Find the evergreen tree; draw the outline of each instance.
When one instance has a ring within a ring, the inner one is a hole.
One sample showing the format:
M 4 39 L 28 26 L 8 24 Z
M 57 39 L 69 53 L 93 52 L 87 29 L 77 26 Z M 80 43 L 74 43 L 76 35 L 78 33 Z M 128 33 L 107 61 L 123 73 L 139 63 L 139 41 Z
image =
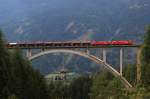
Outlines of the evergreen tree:
M 49 85 L 49 94 L 51 99 L 90 99 L 89 95 L 90 91 L 91 83 L 91 79 L 87 76 L 82 76 L 78 78 L 77 78 L 70 82 L 60 81 L 52 81 Z
M 90 92 L 91 85 L 92 83 L 91 78 L 90 78 L 87 76 L 82 76 L 78 78 L 73 81 L 70 86 L 71 92 L 70 90 L 71 94 L 71 98 L 74 99 L 90 99 L 90 94 L 89 96 Z
M 124 70 L 124 76 L 128 81 L 128 82 L 134 86 L 135 84 L 136 86 L 136 65 L 129 65 L 125 67 Z
M 143 88 L 147 91 L 144 91 L 144 96 L 146 97 L 150 97 L 150 26 L 148 26 L 147 31 L 145 37 L 143 50 L 142 48 L 142 56 L 141 61 L 142 65 L 141 72 L 141 77 L 142 85 L 145 87 Z
M 144 43 L 144 47 L 142 51 L 142 67 L 141 76 L 142 82 L 144 85 L 148 90 L 149 92 L 150 90 L 150 26 L 148 26 L 148 27 L 145 38 Z
M 0 99 L 6 99 L 10 98 L 12 99 L 16 98 L 23 99 L 48 99 L 48 95 L 46 82 L 45 82 L 44 78 L 38 71 L 34 70 L 33 69 L 28 61 L 24 59 L 20 51 L 19 50 L 15 50 L 14 53 L 10 53 L 6 47 L 5 49 L 5 46 L 4 41 L 2 37 L 2 33 L 0 30 Z
M 48 99 L 48 93 L 47 91 L 45 82 L 42 75 L 37 71 L 33 70 L 29 62 L 24 59 L 19 50 L 16 50 L 13 55 L 13 66 L 11 76 L 11 84 L 10 82 L 9 87 L 11 91 L 11 93 L 14 93 L 18 98 L 23 99 Z
M 66 83 L 68 82 L 62 81 L 52 81 L 51 83 L 50 81 L 49 88 L 49 93 L 50 99 L 59 99 L 57 98 L 64 99 L 70 99 L 71 95 L 69 94 L 71 93 L 70 90 L 70 84 Z
M 108 75 L 106 71 L 101 71 L 100 73 L 96 74 L 93 78 L 93 82 L 91 90 L 91 98 L 94 99 L 107 99 L 108 94 L 107 96 L 106 92 L 107 91 L 106 88 L 109 81 L 108 80 Z
M 148 26 L 147 31 L 145 37 L 144 43 L 144 47 L 142 51 L 142 63 L 150 64 L 150 26 Z
M 91 89 L 91 99 L 127 99 L 127 98 L 124 94 L 123 87 L 122 83 L 116 78 L 115 79 L 112 75 L 111 77 L 112 74 L 109 73 L 104 70 L 103 71 L 97 74 L 93 77 L 93 83 Z
M 9 96 L 8 99 L 19 99 L 15 96 L 17 95 L 12 94 L 14 95 Z
M 0 31 L 0 99 L 6 99 L 6 98 L 9 94 L 8 84 L 9 78 L 10 69 L 11 65 L 10 60 L 10 55 L 8 51 L 6 49 L 4 45 L 4 42 L 2 36 L 2 31 Z

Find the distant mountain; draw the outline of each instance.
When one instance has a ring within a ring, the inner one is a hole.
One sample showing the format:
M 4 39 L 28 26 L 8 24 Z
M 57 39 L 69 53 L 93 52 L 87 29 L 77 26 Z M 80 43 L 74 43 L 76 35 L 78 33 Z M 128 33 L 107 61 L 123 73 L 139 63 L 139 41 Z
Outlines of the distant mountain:
M 144 34 L 146 25 L 150 24 L 150 0 L 11 0 L 13 1 L 7 0 L 0 0 L 0 26 L 3 30 L 8 41 L 16 42 L 17 41 L 36 41 L 45 40 L 49 41 L 72 40 L 108 40 L 129 39 L 134 41 L 137 43 L 141 43 L 143 39 Z M 37 63 L 35 62 L 36 65 L 40 65 L 44 72 L 48 67 L 43 68 L 43 63 L 45 67 L 50 64 L 56 64 L 52 62 L 48 62 L 42 63 L 44 62 Z M 78 65 L 72 62 L 70 64 L 69 62 L 66 64 L 73 65 Z M 89 62 L 83 63 L 85 70 L 85 65 L 91 63 Z M 56 70 L 54 67 L 47 70 L 49 70 Z M 80 58 L 75 59 L 80 61 Z M 68 57 L 74 57 L 73 55 Z M 61 58 L 60 61 L 61 64 Z
M 0 25 L 6 34 L 6 36 L 10 41 L 31 40 L 58 40 L 75 39 L 79 38 L 105 40 L 118 39 L 122 38 L 126 39 L 141 40 L 140 38 L 144 31 L 145 26 L 150 23 L 150 15 L 149 11 L 150 5 L 150 1 L 148 0 L 91 0 L 43 0 L 15 0 L 11 1 L 7 0 L 0 0 Z

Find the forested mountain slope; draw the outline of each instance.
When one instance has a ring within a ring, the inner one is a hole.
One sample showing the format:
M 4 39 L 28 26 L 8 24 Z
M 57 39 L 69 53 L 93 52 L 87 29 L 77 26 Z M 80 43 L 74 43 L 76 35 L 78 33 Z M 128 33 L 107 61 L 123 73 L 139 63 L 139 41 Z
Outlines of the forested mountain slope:
M 7 40 L 12 42 L 23 41 L 40 41 L 45 40 L 49 41 L 72 40 L 108 40 L 129 39 L 134 41 L 137 43 L 141 43 L 143 39 L 145 27 L 150 23 L 150 11 L 149 13 L 150 5 L 150 1 L 148 0 L 90 0 L 20 0 L 15 0 L 11 1 L 7 0 L 0 0 L 0 26 L 4 32 Z M 45 59 L 40 63 L 34 62 L 34 64 L 38 65 L 42 64 L 39 67 L 45 71 L 47 68 L 44 69 L 43 64 L 44 66 L 52 64 L 53 66 L 57 61 L 60 65 L 58 57 L 57 60 L 53 60 L 50 58 L 52 62 L 43 62 Z M 85 65 L 89 64 L 91 62 L 84 62 L 84 59 L 83 62 L 78 64 L 82 64 L 88 69 Z M 72 62 L 68 65 L 74 65 L 72 64 L 78 65 L 77 63 Z M 75 59 L 80 61 L 80 58 Z M 68 59 L 64 60 L 68 62 Z M 77 66 L 75 70 L 78 70 Z M 49 70 L 53 70 L 51 67 Z

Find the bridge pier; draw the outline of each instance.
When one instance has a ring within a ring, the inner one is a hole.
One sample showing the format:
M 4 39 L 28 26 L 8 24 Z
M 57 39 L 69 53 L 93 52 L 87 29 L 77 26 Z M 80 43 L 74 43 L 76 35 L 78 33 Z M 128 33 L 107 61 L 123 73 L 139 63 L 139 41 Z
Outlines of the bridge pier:
M 137 70 L 137 82 L 138 84 L 141 80 L 141 62 L 140 58 L 141 60 L 141 55 L 142 47 L 141 47 L 137 49 L 137 65 L 136 63 Z
M 98 49 L 98 52 L 96 53 L 98 58 L 102 59 L 102 54 L 101 56 L 102 52 L 101 54 L 101 49 Z
M 106 50 L 107 49 L 103 48 L 103 60 L 106 64 L 107 59 L 106 54 Z
M 32 55 L 31 49 L 27 49 L 26 55 L 27 57 L 31 57 Z
M 124 49 L 120 48 L 120 74 L 122 77 L 123 71 L 122 72 L 123 67 L 123 50 Z
M 89 48 L 87 48 L 86 51 L 86 52 L 89 56 L 90 53 Z
M 42 47 L 42 51 L 45 51 L 44 47 L 43 49 Z

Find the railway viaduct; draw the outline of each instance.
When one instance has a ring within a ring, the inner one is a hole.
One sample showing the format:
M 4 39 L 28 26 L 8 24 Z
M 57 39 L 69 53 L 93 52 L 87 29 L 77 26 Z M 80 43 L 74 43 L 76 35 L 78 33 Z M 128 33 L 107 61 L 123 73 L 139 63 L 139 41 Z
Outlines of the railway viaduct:
M 85 42 L 81 43 L 77 42 L 52 42 L 50 43 L 11 43 L 8 45 L 6 46 L 10 49 L 14 49 L 18 48 L 21 49 L 26 50 L 26 55 L 27 59 L 31 61 L 41 56 L 52 53 L 69 53 L 78 55 L 89 59 L 95 62 L 104 66 L 104 68 L 114 75 L 115 77 L 119 79 L 126 88 L 129 91 L 133 89 L 133 87 L 126 79 L 123 75 L 123 49 L 126 48 L 134 48 L 138 49 L 136 51 L 137 60 L 136 58 L 137 70 L 137 81 L 140 81 L 141 75 L 141 70 L 140 55 L 142 47 L 141 45 L 90 45 L 89 43 Z M 115 67 L 107 63 L 107 49 L 111 49 L 113 48 L 119 48 L 119 54 L 120 52 L 119 59 L 120 69 L 119 71 L 114 68 L 112 67 Z M 102 57 L 98 57 L 97 55 L 93 55 L 93 54 L 89 52 L 93 49 L 102 50 Z M 34 54 L 32 54 L 32 49 L 39 49 L 42 50 L 38 53 Z M 80 49 L 84 49 L 84 52 L 83 50 L 81 51 Z

